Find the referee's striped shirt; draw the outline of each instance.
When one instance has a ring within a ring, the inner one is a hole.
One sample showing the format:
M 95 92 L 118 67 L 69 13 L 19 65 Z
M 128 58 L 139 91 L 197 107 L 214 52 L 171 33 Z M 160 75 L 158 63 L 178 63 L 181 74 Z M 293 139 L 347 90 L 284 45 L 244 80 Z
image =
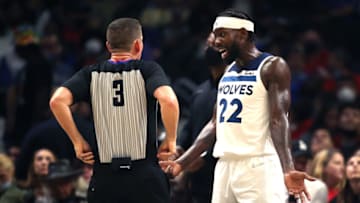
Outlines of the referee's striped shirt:
M 112 158 L 129 157 L 133 160 L 138 160 L 148 158 L 155 158 L 157 150 L 156 115 L 156 100 L 153 96 L 155 89 L 163 85 L 169 85 L 166 75 L 158 64 L 154 62 L 139 60 L 131 60 L 120 62 L 107 61 L 87 67 L 84 67 L 71 78 L 62 85 L 68 88 L 73 93 L 74 102 L 85 101 L 91 103 L 96 137 L 87 139 L 95 154 L 95 159 L 101 163 L 110 163 Z

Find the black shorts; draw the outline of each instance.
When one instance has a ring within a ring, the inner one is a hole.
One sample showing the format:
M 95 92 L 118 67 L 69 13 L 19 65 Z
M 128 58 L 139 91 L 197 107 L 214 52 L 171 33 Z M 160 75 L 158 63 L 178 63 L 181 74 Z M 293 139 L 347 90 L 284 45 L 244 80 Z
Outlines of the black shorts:
M 156 162 L 140 162 L 139 165 L 136 161 L 132 164 L 131 169 L 123 169 L 115 171 L 112 169 L 110 165 L 95 165 L 93 173 L 88 190 L 88 202 L 91 203 L 170 203 L 170 187 L 168 179 L 164 173 Z

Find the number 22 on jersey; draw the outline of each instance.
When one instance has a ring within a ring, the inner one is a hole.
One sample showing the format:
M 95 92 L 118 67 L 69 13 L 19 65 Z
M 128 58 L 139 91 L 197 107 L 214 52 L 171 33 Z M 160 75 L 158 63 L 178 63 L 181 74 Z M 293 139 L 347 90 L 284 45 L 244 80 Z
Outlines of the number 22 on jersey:
M 229 102 L 225 99 L 224 98 L 220 100 L 219 104 L 222 109 L 221 110 L 220 117 L 219 119 L 220 123 L 225 122 L 241 123 L 242 120 L 241 117 L 238 117 L 241 112 L 243 107 L 241 101 L 238 99 L 237 98 L 233 99 Z M 224 114 L 227 109 L 228 105 L 235 106 L 236 106 L 236 108 L 235 110 L 226 121 L 225 118 Z

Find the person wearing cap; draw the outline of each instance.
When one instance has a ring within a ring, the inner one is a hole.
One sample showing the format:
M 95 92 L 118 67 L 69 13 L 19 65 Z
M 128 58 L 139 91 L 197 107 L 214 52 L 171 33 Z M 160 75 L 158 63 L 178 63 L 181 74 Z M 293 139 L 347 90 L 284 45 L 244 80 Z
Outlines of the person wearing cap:
M 86 202 L 86 196 L 81 196 L 81 194 L 76 191 L 76 181 L 84 171 L 80 168 L 73 168 L 70 163 L 68 159 L 63 159 L 56 162 L 50 163 L 48 175 L 45 177 L 45 181 L 49 188 L 50 194 L 50 202 L 55 203 L 82 203 Z
M 312 158 L 311 151 L 310 147 L 308 146 L 306 142 L 300 139 L 292 142 L 292 148 L 291 146 L 292 155 L 294 159 L 294 168 L 299 171 L 307 171 L 308 165 Z M 319 179 L 314 180 L 316 181 L 311 181 L 305 180 L 305 184 L 309 193 L 310 193 L 311 199 L 311 203 L 323 203 L 327 202 L 328 192 L 328 191 L 327 187 L 325 183 Z M 293 199 L 288 202 L 297 202 L 297 201 Z
M 189 166 L 191 162 L 202 154 L 216 138 L 213 155 L 219 159 L 215 167 L 212 203 L 230 203 L 241 202 L 264 203 L 283 203 L 287 201 L 288 194 L 293 195 L 305 202 L 306 197 L 310 198 L 304 183 L 304 179 L 315 180 L 304 172 L 295 170 L 289 146 L 289 124 L 288 115 L 290 104 L 290 71 L 286 62 L 280 57 L 263 52 L 257 49 L 254 42 L 255 38 L 254 31 L 255 26 L 254 22 L 246 13 L 233 9 L 228 9 L 218 15 L 213 26 L 213 32 L 215 36 L 215 46 L 219 51 L 225 63 L 229 65 L 221 79 L 218 86 L 216 109 L 213 117 L 203 129 L 194 144 L 184 154 L 174 161 L 160 161 L 162 169 L 176 176 L 181 171 Z

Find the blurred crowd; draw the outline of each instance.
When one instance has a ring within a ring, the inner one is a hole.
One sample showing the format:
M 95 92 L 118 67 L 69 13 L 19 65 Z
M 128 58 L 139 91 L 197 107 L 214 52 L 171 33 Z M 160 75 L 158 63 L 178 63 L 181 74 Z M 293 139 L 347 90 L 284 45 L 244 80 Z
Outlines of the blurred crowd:
M 192 115 L 193 95 L 210 76 L 209 61 L 205 56 L 206 39 L 212 28 L 212 24 L 217 14 L 226 8 L 233 7 L 248 12 L 256 21 L 256 44 L 260 50 L 281 56 L 287 61 L 292 73 L 291 133 L 293 141 L 293 156 L 298 170 L 303 170 L 318 178 L 325 188 L 326 202 L 360 202 L 360 104 L 359 100 L 360 82 L 360 59 L 358 50 L 360 31 L 360 2 L 356 0 L 240 0 L 152 0 L 118 1 L 80 0 L 76 1 L 62 0 L 47 1 L 43 0 L 14 0 L 10 1 L 0 0 L 0 134 L 1 138 L 0 171 L 0 202 L 86 202 L 86 191 L 91 175 L 91 167 L 75 161 L 75 155 L 70 141 L 50 113 L 48 103 L 52 91 L 82 67 L 109 58 L 105 46 L 105 32 L 107 23 L 118 17 L 134 17 L 139 19 L 143 26 L 145 48 L 142 58 L 156 61 L 164 68 L 178 97 L 181 107 L 181 124 L 186 122 L 191 118 L 194 123 L 197 117 Z M 90 135 L 93 131 L 91 112 L 88 103 L 73 106 L 72 112 L 83 136 Z M 182 187 L 174 180 L 175 189 L 191 202 L 191 182 L 183 183 Z M 182 125 L 180 125 L 179 137 L 184 135 Z M 174 194 L 174 202 L 185 202 L 176 199 Z M 187 172 L 190 177 L 193 172 Z

